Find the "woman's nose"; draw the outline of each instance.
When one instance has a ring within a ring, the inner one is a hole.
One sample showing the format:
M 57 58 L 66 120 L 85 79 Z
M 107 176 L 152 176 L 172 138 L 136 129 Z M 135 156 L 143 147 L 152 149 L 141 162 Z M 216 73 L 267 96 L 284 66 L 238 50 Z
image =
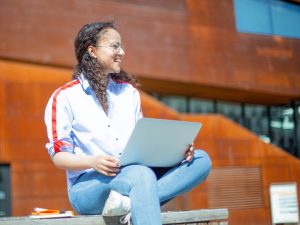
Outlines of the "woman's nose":
M 118 53 L 118 54 L 122 56 L 125 56 L 125 52 L 123 48 L 121 46 Z

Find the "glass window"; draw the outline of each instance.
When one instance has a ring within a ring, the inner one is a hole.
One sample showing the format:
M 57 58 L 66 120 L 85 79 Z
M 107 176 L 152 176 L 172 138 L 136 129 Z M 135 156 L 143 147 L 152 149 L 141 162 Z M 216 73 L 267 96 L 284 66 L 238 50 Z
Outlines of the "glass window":
M 300 101 L 298 101 L 295 103 L 296 113 L 296 117 L 295 115 L 296 120 L 295 124 L 296 126 L 296 130 L 295 128 L 296 134 L 296 139 L 297 151 L 297 155 L 296 155 L 299 159 L 300 157 Z
M 164 96 L 156 93 L 152 95 L 170 107 L 181 113 L 199 113 L 203 114 L 210 113 L 219 113 L 244 126 L 256 134 L 264 141 L 268 143 L 272 143 L 284 149 L 290 153 L 300 158 L 300 101 L 296 101 L 294 106 L 292 108 L 291 104 L 287 106 L 268 106 L 249 104 L 245 104 L 230 102 L 206 100 L 198 98 L 190 98 L 183 96 Z
M 234 121 L 240 124 L 243 124 L 242 112 L 242 108 L 241 104 L 228 102 L 219 101 L 218 103 L 217 101 L 217 113 L 220 113 Z
M 267 108 L 266 106 L 258 105 L 245 105 L 245 116 L 244 121 L 245 127 L 254 132 L 263 140 L 268 143 L 270 142 L 269 131 L 268 112 Z
M 239 32 L 262 34 L 271 35 L 278 35 L 288 37 L 296 38 L 300 38 L 300 28 L 299 24 L 300 18 L 300 4 L 296 2 L 291 1 L 271 0 L 234 0 L 234 7 L 235 15 L 236 27 Z
M 295 124 L 293 119 L 294 115 L 293 116 L 294 111 L 292 107 L 278 106 L 273 106 L 275 107 L 271 107 L 271 135 L 272 143 L 273 143 L 281 147 L 286 150 L 290 153 L 295 155 L 296 149 L 295 133 L 294 127 L 295 129 Z
M 269 1 L 263 0 L 235 0 L 234 3 L 235 13 L 236 25 L 237 29 L 239 32 L 268 34 L 272 34 L 272 27 L 270 17 L 270 10 Z
M 187 102 L 187 98 L 182 96 L 162 96 L 160 99 L 162 102 L 179 112 L 183 112 L 181 113 L 187 112 L 187 106 L 188 108 Z
M 289 2 L 280 1 L 276 0 L 272 0 L 271 11 L 271 19 L 273 23 L 273 33 L 277 35 L 285 36 L 290 37 L 296 37 L 300 38 L 300 28 L 299 24 L 300 20 L 300 5 L 295 3 Z
M 0 217 L 6 216 L 4 217 L 10 216 L 10 177 L 9 166 L 7 165 L 0 165 Z
M 210 100 L 205 100 L 197 98 L 191 98 L 189 101 L 189 109 L 190 113 L 200 113 L 204 114 L 209 113 L 214 113 L 214 102 Z

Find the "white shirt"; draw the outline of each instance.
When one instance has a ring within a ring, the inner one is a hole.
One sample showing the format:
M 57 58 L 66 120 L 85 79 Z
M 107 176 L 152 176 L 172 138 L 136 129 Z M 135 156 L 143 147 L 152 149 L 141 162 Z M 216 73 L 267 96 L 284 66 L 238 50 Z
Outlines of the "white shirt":
M 108 116 L 107 116 L 88 82 L 82 74 L 78 79 L 72 81 L 57 89 L 50 98 L 46 107 L 45 114 L 45 120 L 49 141 L 46 145 L 47 150 L 52 158 L 56 152 L 64 151 L 79 155 L 109 155 L 119 157 L 121 154 L 138 119 L 142 117 L 139 91 L 127 83 L 118 83 L 110 79 L 107 89 L 108 109 Z M 81 174 L 91 169 L 80 171 L 67 170 L 68 186 Z

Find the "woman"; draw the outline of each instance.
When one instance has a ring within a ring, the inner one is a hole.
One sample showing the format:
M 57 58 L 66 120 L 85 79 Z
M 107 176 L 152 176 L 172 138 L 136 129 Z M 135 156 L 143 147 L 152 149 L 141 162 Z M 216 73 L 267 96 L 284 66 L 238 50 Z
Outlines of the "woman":
M 134 225 L 161 225 L 160 206 L 171 199 L 194 188 L 207 177 L 211 167 L 211 162 L 207 154 L 200 150 L 194 151 L 192 144 L 187 151 L 185 162 L 172 168 L 151 168 L 140 165 L 132 165 L 120 167 L 117 159 L 126 143 L 138 119 L 142 117 L 139 93 L 135 87 L 136 80 L 120 68 L 125 54 L 120 35 L 111 22 L 89 23 L 81 28 L 75 40 L 75 50 L 78 63 L 73 76 L 73 80 L 56 90 L 50 98 L 45 111 L 45 119 L 49 140 L 46 146 L 55 165 L 59 168 L 67 170 L 68 194 L 72 207 L 80 214 L 90 214 L 119 215 L 131 212 L 132 221 Z

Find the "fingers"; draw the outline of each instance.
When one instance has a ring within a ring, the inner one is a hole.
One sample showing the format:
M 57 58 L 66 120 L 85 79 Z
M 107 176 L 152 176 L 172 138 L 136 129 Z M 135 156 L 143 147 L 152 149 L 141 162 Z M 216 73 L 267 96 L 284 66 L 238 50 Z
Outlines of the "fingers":
M 189 147 L 190 152 L 191 151 L 194 151 L 194 143 L 192 143 Z
M 101 158 L 105 159 L 105 160 L 113 163 L 117 165 L 118 166 L 119 166 L 119 162 L 115 157 L 109 156 L 101 156 Z
M 191 162 L 194 156 L 194 143 L 192 143 L 187 150 L 185 154 L 185 160 L 189 162 Z
M 102 157 L 103 164 L 109 167 L 113 167 L 118 168 L 120 167 L 119 162 L 116 158 L 109 156 L 106 156 Z
M 111 176 L 116 176 L 119 171 L 119 169 L 112 168 L 103 166 L 101 166 L 96 169 L 97 171 L 98 172 L 104 174 L 102 175 Z
M 194 154 L 194 152 L 192 151 L 188 151 L 185 156 L 185 160 L 189 162 L 191 162 L 193 158 Z
M 120 170 L 119 168 L 104 166 L 106 165 L 99 165 L 99 166 L 95 168 L 97 172 L 101 173 L 107 176 L 116 176 L 117 174 Z
M 107 176 L 116 176 L 116 175 L 120 170 L 120 166 L 116 158 L 109 156 L 97 156 L 94 168 L 97 172 L 101 173 Z

